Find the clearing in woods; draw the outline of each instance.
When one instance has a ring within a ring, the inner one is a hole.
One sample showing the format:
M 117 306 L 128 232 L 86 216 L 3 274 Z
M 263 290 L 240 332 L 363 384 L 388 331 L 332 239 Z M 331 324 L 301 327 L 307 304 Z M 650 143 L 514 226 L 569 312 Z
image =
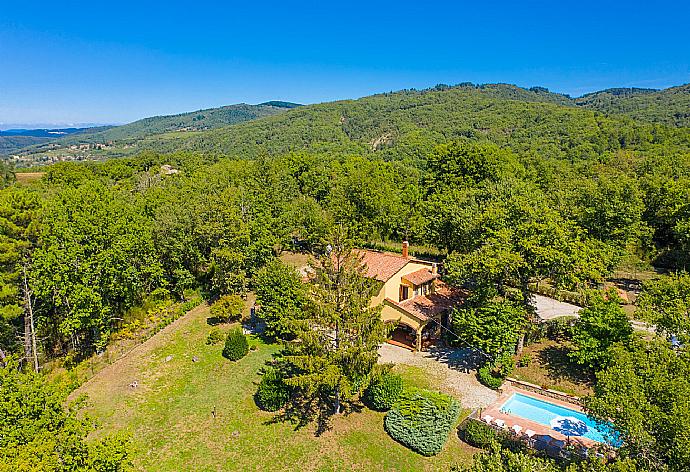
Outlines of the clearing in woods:
M 331 430 L 316 438 L 312 427 L 296 430 L 292 424 L 272 422 L 273 414 L 258 410 L 253 399 L 259 370 L 279 347 L 252 339 L 257 348 L 235 364 L 221 357 L 222 344 L 206 345 L 205 341 L 211 328 L 207 323 L 208 307 L 203 305 L 194 309 L 130 352 L 127 356 L 102 370 L 74 393 L 88 395 L 88 412 L 101 422 L 100 432 L 128 431 L 133 439 L 133 459 L 137 470 L 175 471 L 184 470 L 447 470 L 454 464 L 469 464 L 475 450 L 463 443 L 452 432 L 444 450 L 436 457 L 426 458 L 412 452 L 391 439 L 383 430 L 383 414 L 365 409 L 335 418 Z M 438 388 L 432 379 L 427 379 L 431 388 Z M 410 383 L 420 383 L 413 377 Z

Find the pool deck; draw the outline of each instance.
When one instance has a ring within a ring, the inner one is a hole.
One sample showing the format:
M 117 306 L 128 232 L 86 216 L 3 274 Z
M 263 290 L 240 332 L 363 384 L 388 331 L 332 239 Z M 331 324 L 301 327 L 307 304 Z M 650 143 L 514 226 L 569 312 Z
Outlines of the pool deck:
M 520 389 L 511 386 L 503 389 L 501 394 L 496 401 L 480 412 L 480 420 L 487 415 L 491 416 L 495 419 L 500 419 L 504 421 L 506 430 L 510 432 L 515 424 L 522 427 L 521 435 L 528 429 L 535 431 L 536 435 L 533 437 L 542 436 L 549 436 L 554 439 L 564 441 L 575 446 L 583 446 L 587 448 L 591 448 L 601 445 L 601 443 L 584 437 L 576 436 L 567 436 L 544 425 L 524 418 L 501 412 L 500 408 L 512 395 L 516 393 L 561 406 L 570 409 L 581 412 L 585 412 L 580 406 L 535 393 Z

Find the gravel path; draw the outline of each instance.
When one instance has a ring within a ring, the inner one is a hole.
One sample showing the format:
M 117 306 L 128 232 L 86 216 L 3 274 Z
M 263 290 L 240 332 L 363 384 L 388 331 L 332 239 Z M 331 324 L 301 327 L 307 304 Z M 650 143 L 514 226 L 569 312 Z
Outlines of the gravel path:
M 379 363 L 389 363 L 410 365 L 424 368 L 429 374 L 438 377 L 442 389 L 458 397 L 463 407 L 474 409 L 487 406 L 498 398 L 498 393 L 480 384 L 475 376 L 476 358 L 471 351 L 464 349 L 434 348 L 424 352 L 413 352 L 400 347 L 385 343 L 379 349 Z

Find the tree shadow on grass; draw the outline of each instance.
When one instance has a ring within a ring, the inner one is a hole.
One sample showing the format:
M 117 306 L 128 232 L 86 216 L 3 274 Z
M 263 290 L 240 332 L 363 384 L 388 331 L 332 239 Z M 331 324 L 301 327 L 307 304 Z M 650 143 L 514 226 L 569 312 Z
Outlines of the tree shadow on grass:
M 211 316 L 206 319 L 207 324 L 210 326 L 215 326 L 227 323 L 227 319 L 222 317 L 215 316 Z
M 568 356 L 569 350 L 566 346 L 550 346 L 541 350 L 538 355 L 540 362 L 546 369 L 550 378 L 556 380 L 566 380 L 574 383 L 591 385 L 594 379 L 591 372 L 587 369 L 577 364 Z
M 315 423 L 316 428 L 314 433 L 317 437 L 332 429 L 332 419 L 334 418 L 333 405 L 331 401 L 315 396 L 307 398 L 300 396 L 293 396 L 282 410 L 277 413 L 270 419 L 263 423 L 267 425 L 281 423 L 290 423 L 294 425 L 294 431 L 298 430 Z M 364 404 L 353 402 L 342 403 L 342 415 L 348 416 L 348 415 L 361 412 L 364 408 Z

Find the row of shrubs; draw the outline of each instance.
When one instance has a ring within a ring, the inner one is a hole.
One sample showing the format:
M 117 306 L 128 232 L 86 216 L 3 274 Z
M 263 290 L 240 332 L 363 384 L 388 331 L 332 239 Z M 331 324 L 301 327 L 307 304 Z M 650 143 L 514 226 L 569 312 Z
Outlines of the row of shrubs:
M 460 413 L 460 406 L 458 402 L 448 395 L 417 388 L 405 387 L 401 377 L 386 370 L 374 380 L 365 391 L 364 398 L 365 403 L 373 409 L 380 411 L 387 411 L 384 421 L 384 428 L 392 438 L 409 448 L 423 455 L 428 456 L 434 455 L 441 451 Z
M 492 448 L 492 446 L 497 444 L 504 448 L 508 449 L 514 452 L 523 451 L 527 450 L 525 443 L 507 433 L 499 432 L 487 425 L 478 421 L 468 419 L 461 427 L 458 432 L 460 437 L 469 444 L 475 447 L 487 450 Z
M 434 455 L 441 451 L 458 418 L 461 408 L 458 402 L 448 395 L 417 388 L 405 387 L 402 377 L 391 372 L 389 368 L 382 368 L 365 390 L 362 398 L 366 405 L 374 410 L 387 412 L 384 421 L 384 428 L 392 438 L 409 448 L 425 456 Z M 261 409 L 272 412 L 280 410 L 288 401 L 291 395 L 291 388 L 285 384 L 278 371 L 271 367 L 265 367 L 254 399 Z

